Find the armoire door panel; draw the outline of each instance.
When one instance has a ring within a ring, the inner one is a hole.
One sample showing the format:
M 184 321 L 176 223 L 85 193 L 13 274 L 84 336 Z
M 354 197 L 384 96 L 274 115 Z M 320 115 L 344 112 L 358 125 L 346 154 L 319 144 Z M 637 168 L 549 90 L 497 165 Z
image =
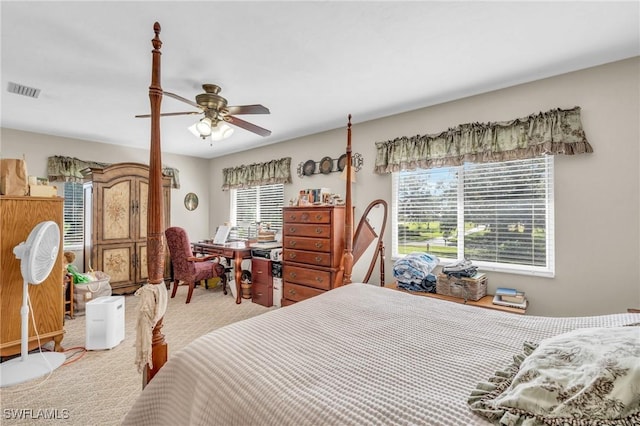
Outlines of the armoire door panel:
M 139 238 L 146 239 L 147 237 L 147 218 L 148 196 L 148 182 L 139 181 L 139 191 L 137 213 L 137 217 L 139 233 Z
M 144 244 L 138 244 L 136 249 L 137 253 L 136 266 L 137 273 L 136 282 L 145 284 L 148 280 L 147 254 L 147 247 L 146 243 Z
M 102 201 L 101 205 L 102 209 L 102 240 L 108 240 L 129 239 L 132 237 L 131 222 L 131 196 L 131 181 L 126 180 L 109 187 L 102 187 Z
M 135 261 L 134 254 L 134 244 L 125 243 L 123 244 L 105 244 L 98 247 L 98 269 L 106 273 L 110 278 L 110 284 L 117 287 L 117 283 L 131 282 L 134 278 L 134 267 L 133 262 Z

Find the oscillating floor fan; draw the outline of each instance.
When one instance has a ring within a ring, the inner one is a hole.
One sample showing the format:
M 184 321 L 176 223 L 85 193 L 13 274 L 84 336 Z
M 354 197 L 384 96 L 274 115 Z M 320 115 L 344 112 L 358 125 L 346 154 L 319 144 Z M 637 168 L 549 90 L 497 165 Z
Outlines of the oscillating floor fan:
M 55 221 L 45 221 L 36 225 L 29 235 L 26 242 L 22 242 L 13 249 L 16 258 L 21 259 L 21 273 L 23 277 L 23 294 L 21 310 L 21 357 L 12 359 L 0 364 L 0 387 L 10 386 L 31 380 L 48 374 L 63 364 L 66 359 L 65 354 L 54 352 L 46 352 L 28 353 L 28 319 L 29 315 L 28 292 L 28 284 L 39 285 L 49 276 L 57 258 L 60 244 L 60 230 Z

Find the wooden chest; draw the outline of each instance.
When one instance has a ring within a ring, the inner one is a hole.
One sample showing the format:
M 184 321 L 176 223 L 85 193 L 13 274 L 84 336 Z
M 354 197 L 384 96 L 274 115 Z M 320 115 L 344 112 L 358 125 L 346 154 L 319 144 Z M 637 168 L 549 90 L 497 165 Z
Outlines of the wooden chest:
M 337 281 L 340 264 L 344 249 L 344 206 L 320 206 L 316 207 L 288 207 L 283 209 L 283 306 L 315 296 L 342 284 Z
M 9 356 L 21 353 L 21 312 L 23 293 L 23 276 L 21 270 L 21 260 L 17 258 L 13 251 L 16 246 L 26 241 L 36 225 L 44 221 L 54 221 L 63 233 L 63 197 L 0 196 L 1 238 L 0 260 L 1 269 L 0 278 L 0 357 Z M 64 278 L 62 241 L 52 271 L 40 285 L 29 285 L 28 289 L 31 307 L 28 322 L 28 350 L 32 350 L 50 341 L 54 341 L 54 349 L 60 353 L 63 349 L 61 345 L 64 332 Z

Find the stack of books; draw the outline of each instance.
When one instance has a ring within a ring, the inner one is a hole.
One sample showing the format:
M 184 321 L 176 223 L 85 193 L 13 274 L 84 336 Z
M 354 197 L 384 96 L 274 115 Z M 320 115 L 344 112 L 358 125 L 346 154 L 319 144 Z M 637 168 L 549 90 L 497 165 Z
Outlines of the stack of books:
M 526 309 L 528 303 L 526 298 L 524 292 L 511 288 L 499 287 L 494 295 L 493 304 L 523 309 Z

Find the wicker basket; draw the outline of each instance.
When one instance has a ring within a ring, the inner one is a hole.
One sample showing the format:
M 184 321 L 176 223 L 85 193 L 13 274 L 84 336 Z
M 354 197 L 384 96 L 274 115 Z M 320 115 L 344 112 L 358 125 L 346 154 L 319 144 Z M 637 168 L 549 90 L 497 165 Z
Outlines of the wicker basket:
M 437 277 L 436 288 L 436 293 L 449 296 L 461 298 L 468 300 L 477 301 L 486 295 L 487 291 L 487 277 L 485 274 L 481 273 L 469 278 L 465 277 L 459 278 L 440 273 Z

